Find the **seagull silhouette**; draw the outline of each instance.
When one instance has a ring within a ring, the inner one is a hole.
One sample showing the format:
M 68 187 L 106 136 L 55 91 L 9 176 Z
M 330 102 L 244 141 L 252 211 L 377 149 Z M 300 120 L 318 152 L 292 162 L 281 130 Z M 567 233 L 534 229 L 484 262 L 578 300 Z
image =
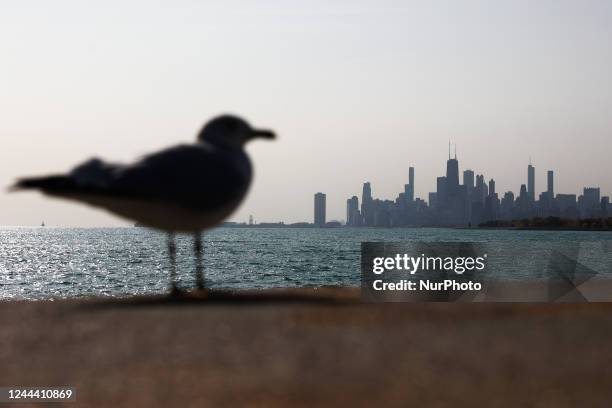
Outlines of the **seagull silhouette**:
M 129 165 L 107 163 L 96 157 L 76 167 L 67 174 L 19 179 L 11 190 L 38 190 L 47 195 L 77 201 L 105 209 L 119 216 L 133 220 L 140 224 L 167 232 L 170 263 L 170 280 L 172 293 L 179 293 L 175 280 L 176 270 L 176 249 L 174 237 L 176 233 L 189 233 L 194 235 L 194 250 L 196 258 L 196 284 L 199 289 L 205 289 L 204 273 L 202 263 L 202 231 L 217 225 L 234 211 L 246 195 L 252 176 L 252 166 L 243 148 L 247 142 L 256 138 L 275 139 L 273 131 L 253 129 L 244 119 L 230 115 L 222 115 L 207 122 L 198 135 L 196 143 L 179 145 L 145 156 L 141 160 Z

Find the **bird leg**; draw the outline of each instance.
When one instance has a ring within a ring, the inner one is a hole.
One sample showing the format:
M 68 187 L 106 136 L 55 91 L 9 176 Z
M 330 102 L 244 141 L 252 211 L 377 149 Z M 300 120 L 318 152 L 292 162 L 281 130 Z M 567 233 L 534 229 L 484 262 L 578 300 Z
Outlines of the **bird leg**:
M 198 289 L 203 290 L 205 289 L 204 276 L 203 266 L 202 261 L 203 250 L 202 237 L 200 232 L 196 232 L 194 235 L 194 250 L 196 258 L 196 285 Z
M 168 250 L 170 262 L 170 269 L 169 274 L 170 274 L 171 294 L 175 295 L 180 292 L 177 286 L 176 281 L 176 249 L 175 238 L 173 233 L 168 233 Z

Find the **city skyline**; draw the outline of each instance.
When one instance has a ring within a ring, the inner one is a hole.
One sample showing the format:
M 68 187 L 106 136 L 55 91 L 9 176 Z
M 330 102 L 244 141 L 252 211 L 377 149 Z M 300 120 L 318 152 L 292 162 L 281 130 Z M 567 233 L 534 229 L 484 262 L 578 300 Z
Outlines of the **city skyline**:
M 467 2 L 368 0 L 288 3 L 278 1 L 192 2 L 186 7 L 133 0 L 88 5 L 62 0 L 50 3 L 37 0 L 6 4 L 0 14 L 0 46 L 7 61 L 0 66 L 2 148 L 0 152 L 0 225 L 37 225 L 88 226 L 122 226 L 130 223 L 100 211 L 32 194 L 12 195 L 4 191 L 19 177 L 64 172 L 89 156 L 116 162 L 130 162 L 147 152 L 194 140 L 198 127 L 219 113 L 235 113 L 256 125 L 273 129 L 279 136 L 273 147 L 254 144 L 248 147 L 255 174 L 247 199 L 229 220 L 246 222 L 250 213 L 259 221 L 311 222 L 313 193 L 321 191 L 327 194 L 326 219 L 346 219 L 345 199 L 362 190 L 361 181 L 370 181 L 376 197 L 393 198 L 406 182 L 409 165 L 416 169 L 414 195 L 426 199 L 436 187 L 436 176 L 446 173 L 443 165 L 449 138 L 456 144 L 460 160 L 484 175 L 494 175 L 498 193 L 519 188 L 530 156 L 538 169 L 534 177 L 536 195 L 546 186 L 546 169 L 555 169 L 555 190 L 579 193 L 583 185 L 598 185 L 605 196 L 612 192 L 609 153 L 612 149 L 612 60 L 612 3 L 596 0 L 574 1 L 476 0 Z
M 327 195 L 321 191 L 314 194 L 314 214 L 311 220 L 305 219 L 297 222 L 273 221 L 266 220 L 256 225 L 271 226 L 286 224 L 301 225 L 309 224 L 316 227 L 345 225 L 350 226 L 474 226 L 488 221 L 515 220 L 552 217 L 567 219 L 581 219 L 607 217 L 612 214 L 610 195 L 603 195 L 599 186 L 584 186 L 581 192 L 555 192 L 555 170 L 545 170 L 546 179 L 545 188 L 538 191 L 536 180 L 537 168 L 530 157 L 526 169 L 525 180 L 517 190 L 499 190 L 494 177 L 488 178 L 483 174 L 477 174 L 470 168 L 461 171 L 455 145 L 454 156 L 451 156 L 451 144 L 449 140 L 448 160 L 446 162 L 446 174 L 436 178 L 436 191 L 427 193 L 427 199 L 415 196 L 415 167 L 409 166 L 404 190 L 394 199 L 383 197 L 374 198 L 371 181 L 364 181 L 362 187 L 361 198 L 356 195 L 346 199 L 346 218 L 327 219 Z M 377 213 L 380 209 L 384 214 L 384 220 L 380 221 Z M 253 225 L 252 215 L 249 215 L 249 225 Z M 238 221 L 226 224 L 247 224 Z
M 454 150 L 454 157 L 451 156 L 451 144 L 449 140 L 445 175 L 436 177 L 436 190 L 427 194 L 427 199 L 414 196 L 415 186 L 415 167 L 408 167 L 408 183 L 395 199 L 373 198 L 371 182 L 367 181 L 363 183 L 360 206 L 358 196 L 354 195 L 346 200 L 346 226 L 374 226 L 383 227 L 406 226 L 469 226 L 489 222 L 552 217 L 571 219 L 580 219 L 608 217 L 612 212 L 609 195 L 602 195 L 600 187 L 584 186 L 582 195 L 569 192 L 555 193 L 554 180 L 554 170 L 546 170 L 546 189 L 537 195 L 536 180 L 536 169 L 530 157 L 526 175 L 526 182 L 520 185 L 518 195 L 512 189 L 498 195 L 497 184 L 492 176 L 487 183 L 485 174 L 476 174 L 470 167 L 463 170 L 463 181 L 459 180 L 460 169 L 456 146 Z
M 441 188 L 440 182 L 446 182 L 450 174 L 451 185 L 468 186 L 468 192 L 480 183 L 484 186 L 485 196 L 499 194 L 501 203 L 501 194 L 505 195 L 510 194 L 513 200 L 519 197 L 523 188 L 525 196 L 534 204 L 545 198 L 558 196 L 563 200 L 568 199 L 568 196 L 574 196 L 574 200 L 578 205 L 578 199 L 582 196 L 589 196 L 594 193 L 597 198 L 609 200 L 611 195 L 606 193 L 598 186 L 590 184 L 581 188 L 582 191 L 572 191 L 555 194 L 555 170 L 545 170 L 544 188 L 538 189 L 537 177 L 538 173 L 530 155 L 526 171 L 525 181 L 518 189 L 500 190 L 494 178 L 487 180 L 485 174 L 476 174 L 476 180 L 474 170 L 467 168 L 463 171 L 459 171 L 456 144 L 454 148 L 454 157 L 451 157 L 451 145 L 450 140 L 446 170 L 446 176 L 437 177 L 436 191 Z M 378 197 L 382 201 L 393 201 L 405 195 L 408 201 L 419 200 L 430 206 L 436 198 L 436 192 L 429 192 L 422 197 L 415 195 L 415 168 L 411 166 L 408 169 L 408 182 L 404 187 L 404 192 L 398 197 Z M 355 195 L 346 200 L 346 217 L 330 219 L 327 221 L 340 222 L 352 225 L 352 213 L 357 210 L 361 211 L 360 203 L 366 195 L 372 198 L 372 183 L 365 180 L 360 198 Z M 526 217 L 540 217 L 544 215 L 534 213 Z M 459 180 L 459 174 L 464 175 L 460 184 Z M 584 218 L 585 214 L 577 216 Z M 554 214 L 543 214 L 553 216 Z

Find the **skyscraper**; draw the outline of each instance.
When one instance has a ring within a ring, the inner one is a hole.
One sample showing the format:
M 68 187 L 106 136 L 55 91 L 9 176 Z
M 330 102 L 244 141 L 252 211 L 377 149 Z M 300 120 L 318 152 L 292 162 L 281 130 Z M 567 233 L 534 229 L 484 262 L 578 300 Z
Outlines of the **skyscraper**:
M 371 186 L 370 182 L 366 182 L 363 184 L 362 195 L 362 202 L 372 199 Z
M 494 179 L 490 179 L 488 187 L 489 187 L 488 195 L 490 196 L 494 196 L 496 192 L 495 191 L 495 183 Z
M 374 213 L 375 211 L 372 196 L 371 185 L 368 181 L 363 184 L 362 197 L 361 210 L 361 214 L 364 225 L 369 226 L 374 226 Z
M 445 177 L 437 177 L 437 182 L 436 199 L 437 205 L 439 208 L 443 206 L 446 201 L 447 197 L 447 178 Z
M 465 170 L 463 173 L 463 183 L 466 187 L 467 192 L 469 196 L 474 188 L 474 172 L 471 170 Z
M 580 214 L 581 218 L 590 218 L 595 216 L 598 211 L 600 207 L 600 188 L 590 187 L 591 188 L 586 187 L 583 189 L 583 193 L 580 208 Z
M 486 185 L 484 179 L 484 175 L 476 175 L 476 180 L 475 193 L 472 198 L 473 203 L 474 202 L 484 202 L 484 200 L 488 194 L 487 195 L 487 190 Z
M 558 206 L 560 212 L 560 216 L 563 218 L 576 219 L 579 215 L 577 205 L 577 198 L 575 194 L 558 194 L 555 198 L 556 205 Z
M 448 197 L 452 197 L 456 196 L 459 184 L 459 178 L 458 161 L 455 156 L 454 160 L 450 158 L 447 162 L 446 181 L 446 188 Z
M 326 194 L 319 192 L 314 195 L 314 222 L 315 226 L 319 226 L 320 227 L 325 225 L 326 221 Z
M 552 170 L 547 171 L 547 188 L 548 198 L 550 199 L 554 199 L 554 174 Z
M 409 167 L 409 181 L 407 190 L 406 192 L 407 196 L 406 200 L 411 202 L 414 201 L 414 167 Z
M 601 215 L 603 218 L 607 218 L 609 213 L 610 204 L 610 200 L 609 196 L 603 196 L 605 197 L 601 197 Z
M 428 194 L 429 206 L 429 207 L 433 208 L 437 208 L 437 193 L 435 192 L 431 192 Z
M 349 226 L 359 226 L 360 224 L 359 201 L 357 196 L 353 196 L 353 197 L 347 200 L 347 213 L 346 224 Z
M 535 169 L 532 165 L 531 162 L 528 166 L 528 176 L 527 195 L 530 202 L 536 201 L 535 200 Z
M 504 194 L 504 196 L 501 201 L 501 206 L 500 210 L 502 219 L 511 220 L 513 215 L 512 213 L 514 206 L 514 202 L 515 200 L 513 192 L 509 191 Z

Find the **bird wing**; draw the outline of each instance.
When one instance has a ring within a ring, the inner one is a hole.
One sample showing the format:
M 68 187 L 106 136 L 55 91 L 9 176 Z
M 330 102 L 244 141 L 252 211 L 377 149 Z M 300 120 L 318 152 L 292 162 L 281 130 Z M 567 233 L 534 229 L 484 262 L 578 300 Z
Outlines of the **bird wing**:
M 250 164 L 245 153 L 228 153 L 210 148 L 204 145 L 180 145 L 145 157 L 140 161 L 131 166 L 127 166 L 119 170 L 112 186 L 114 193 L 151 199 L 174 202 L 199 210 L 218 208 L 229 201 L 240 198 L 250 183 Z

